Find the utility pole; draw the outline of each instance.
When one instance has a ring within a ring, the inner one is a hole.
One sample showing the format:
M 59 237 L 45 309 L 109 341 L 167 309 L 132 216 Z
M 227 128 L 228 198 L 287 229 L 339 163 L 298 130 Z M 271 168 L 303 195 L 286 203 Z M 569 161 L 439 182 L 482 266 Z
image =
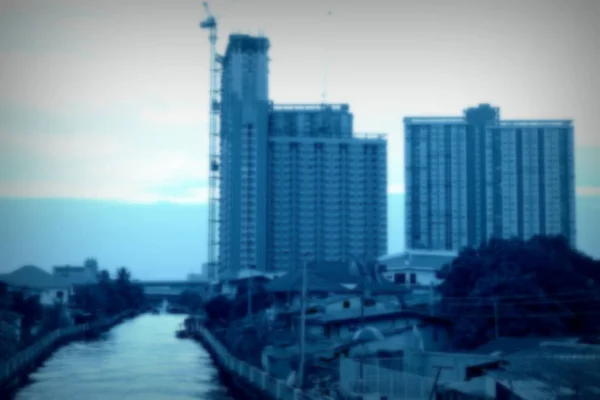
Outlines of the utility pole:
M 300 329 L 300 359 L 299 363 L 298 372 L 297 386 L 301 389 L 303 385 L 305 362 L 305 327 L 306 323 L 307 281 L 307 272 L 308 254 L 307 254 L 303 263 L 302 276 L 301 308 Z
M 248 289 L 247 287 L 248 294 L 247 292 L 248 300 L 248 318 L 250 319 L 252 316 L 252 278 L 249 278 L 248 281 Z
M 499 338 L 499 330 L 498 311 L 498 298 L 495 298 L 494 301 L 494 322 L 495 334 L 495 338 Z
M 253 281 L 253 275 L 250 275 L 248 279 L 247 295 L 248 297 L 248 318 L 250 319 L 252 316 L 252 297 L 253 293 L 252 289 Z M 250 271 L 254 271 L 255 270 L 255 266 L 253 265 L 250 267 Z
M 437 390 L 437 386 L 441 372 L 444 368 L 449 370 L 454 368 L 447 366 L 434 366 L 432 367 L 437 368 L 436 376 L 432 385 L 432 388 L 428 397 L 428 400 L 433 400 L 433 397 Z

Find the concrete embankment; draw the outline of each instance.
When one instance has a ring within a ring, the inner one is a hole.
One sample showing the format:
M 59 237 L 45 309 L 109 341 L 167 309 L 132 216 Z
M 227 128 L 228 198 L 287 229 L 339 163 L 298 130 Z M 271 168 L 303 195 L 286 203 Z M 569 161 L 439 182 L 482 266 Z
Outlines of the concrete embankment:
M 34 370 L 58 348 L 63 345 L 71 341 L 85 336 L 89 334 L 99 333 L 107 330 L 122 322 L 139 314 L 137 311 L 127 311 L 116 316 L 99 321 L 59 329 L 50 333 L 40 340 L 15 355 L 6 361 L 0 364 L 0 397 L 10 393 L 19 386 L 22 381 L 28 374 Z
M 269 375 L 264 371 L 232 356 L 219 340 L 207 329 L 203 327 L 197 327 L 192 334 L 192 335 L 201 342 L 214 359 L 219 369 L 241 390 L 250 397 L 258 399 L 287 400 L 324 400 L 327 398 L 320 396 L 311 396 L 299 389 L 290 387 L 283 381 L 275 378 Z

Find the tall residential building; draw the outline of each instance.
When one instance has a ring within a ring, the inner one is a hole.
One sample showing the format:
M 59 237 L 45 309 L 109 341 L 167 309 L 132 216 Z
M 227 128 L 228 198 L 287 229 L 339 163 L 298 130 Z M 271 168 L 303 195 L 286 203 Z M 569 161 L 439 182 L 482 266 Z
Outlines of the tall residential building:
M 268 219 L 269 266 L 274 270 L 290 270 L 301 267 L 306 258 L 322 261 L 347 261 L 355 258 L 373 260 L 387 252 L 387 143 L 383 135 L 367 135 L 354 138 L 352 130 L 352 116 L 347 105 L 275 105 L 270 113 Z
M 232 34 L 223 60 L 221 126 L 220 234 L 219 257 L 220 274 L 250 268 L 266 271 L 283 271 L 299 267 L 306 259 L 322 261 L 346 261 L 353 257 L 376 259 L 387 252 L 387 199 L 386 140 L 381 136 L 353 137 L 353 117 L 347 105 L 273 105 L 268 100 L 268 39 Z
M 406 247 L 411 249 L 458 250 L 465 246 L 474 246 L 491 237 L 506 238 L 517 237 L 526 239 L 537 234 L 564 235 L 573 246 L 576 242 L 573 124 L 571 120 L 501 120 L 499 109 L 485 104 L 467 109 L 462 117 L 405 117 Z
M 220 150 L 221 154 L 219 220 L 219 274 L 228 270 L 254 267 L 266 264 L 267 232 L 266 222 L 267 168 L 268 117 L 269 111 L 268 88 L 268 55 L 269 42 L 266 38 L 243 35 L 231 35 L 222 64 Z

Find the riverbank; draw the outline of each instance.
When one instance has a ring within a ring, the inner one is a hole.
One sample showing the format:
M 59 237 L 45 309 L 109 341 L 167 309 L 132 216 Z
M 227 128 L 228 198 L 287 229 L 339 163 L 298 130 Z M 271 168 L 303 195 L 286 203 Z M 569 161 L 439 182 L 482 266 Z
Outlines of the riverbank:
M 112 328 L 127 319 L 137 316 L 139 311 L 127 311 L 116 316 L 103 320 L 59 329 L 49 334 L 27 348 L 21 351 L 5 362 L 0 365 L 0 397 L 4 398 L 4 395 L 8 395 L 16 389 L 27 375 L 34 370 L 52 354 L 56 350 L 60 347 L 72 341 L 82 337 L 88 334 L 95 334 L 103 332 Z
M 202 326 L 196 326 L 190 334 L 194 338 L 200 341 L 213 358 L 217 366 L 231 381 L 236 386 L 247 395 L 255 399 L 288 400 L 324 400 L 327 398 L 311 396 L 299 389 L 288 386 L 284 381 L 275 378 L 269 375 L 264 371 L 260 369 L 234 357 L 223 345 L 209 330 Z

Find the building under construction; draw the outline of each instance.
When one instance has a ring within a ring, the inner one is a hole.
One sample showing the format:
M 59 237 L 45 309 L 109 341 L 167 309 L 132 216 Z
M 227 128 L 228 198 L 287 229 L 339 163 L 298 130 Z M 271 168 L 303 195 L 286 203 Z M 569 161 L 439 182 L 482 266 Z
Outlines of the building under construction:
M 269 42 L 267 38 L 231 34 L 224 57 L 221 58 L 220 129 L 218 152 L 219 178 L 218 197 L 218 253 L 216 277 L 242 269 L 255 269 L 270 272 L 299 268 L 305 260 L 340 261 L 355 259 L 373 259 L 387 253 L 387 143 L 384 135 L 354 135 L 353 130 L 353 117 L 348 105 L 319 104 L 291 105 L 274 105 L 269 100 L 268 63 Z

